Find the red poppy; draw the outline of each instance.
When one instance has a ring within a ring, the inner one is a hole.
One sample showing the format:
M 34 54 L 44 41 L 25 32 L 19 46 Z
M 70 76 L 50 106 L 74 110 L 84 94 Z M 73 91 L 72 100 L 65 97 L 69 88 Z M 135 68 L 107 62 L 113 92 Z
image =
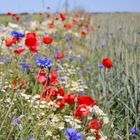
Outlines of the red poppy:
M 18 38 L 14 37 L 12 39 L 13 44 L 16 44 L 21 42 L 22 38 Z
M 56 57 L 57 59 L 61 59 L 64 58 L 64 54 L 60 53 L 58 53 Z
M 70 30 L 73 28 L 73 25 L 68 24 L 70 25 L 66 24 L 64 26 L 65 29 Z
M 19 21 L 21 19 L 19 18 L 21 17 L 17 16 L 15 17 L 16 21 Z
M 10 12 L 7 13 L 8 16 L 12 16 L 14 14 Z
M 60 96 L 64 96 L 65 92 L 66 91 L 62 88 L 61 87 L 58 91 L 58 93 Z
M 19 49 L 15 49 L 14 52 L 14 53 L 23 55 L 24 54 L 26 53 L 24 48 L 17 48 Z
M 64 14 L 61 13 L 59 14 L 62 21 L 65 21 L 66 19 L 64 15 Z
M 101 136 L 97 130 L 95 137 L 96 137 L 96 140 L 100 140 Z
M 90 113 L 89 106 L 88 106 L 84 104 L 80 105 L 79 105 L 76 110 L 74 114 L 74 115 L 80 119 L 82 116 L 87 117 L 91 114 Z
M 46 91 L 44 91 L 40 96 L 41 101 L 42 100 L 46 100 L 47 96 Z
M 53 70 L 51 74 L 50 81 L 49 83 L 55 85 L 56 86 L 60 85 L 60 83 L 57 77 L 58 73 L 58 71 L 57 70 Z
M 93 97 L 87 96 L 80 96 L 78 99 L 78 104 L 83 104 L 88 106 L 92 106 L 96 105 L 96 101 L 93 99 L 91 98 Z
M 64 97 L 64 103 L 71 104 L 69 105 L 73 105 L 77 102 L 75 102 L 78 96 L 77 94 L 66 94 Z
M 37 82 L 45 84 L 47 79 L 45 70 L 41 70 L 38 77 Z
M 82 31 L 81 34 L 82 37 L 86 37 L 87 33 L 84 31 Z
M 47 36 L 43 38 L 42 41 L 43 43 L 48 45 L 53 43 L 54 39 L 50 37 Z
M 102 129 L 102 125 L 103 125 L 101 121 L 99 120 L 93 120 L 93 121 L 89 123 L 89 128 L 94 129 L 98 131 L 98 130 Z
M 12 16 L 14 17 L 18 16 L 17 15 L 13 13 Z
M 81 22 L 80 27 L 83 27 L 85 25 L 82 23 Z
M 111 59 L 107 57 L 108 58 L 104 58 L 102 62 L 102 64 L 105 66 L 103 67 L 110 68 L 113 66 Z
M 57 18 L 56 16 L 56 20 L 59 20 L 58 16 Z
M 53 70 L 51 74 L 51 77 L 55 77 L 55 79 L 58 75 L 58 71 L 57 70 Z
M 7 39 L 6 38 L 5 43 L 7 47 L 11 47 L 13 45 L 13 41 L 11 39 Z
M 49 100 L 53 98 L 56 98 L 57 94 L 56 90 L 58 89 L 56 88 L 55 88 L 52 86 L 51 88 L 50 86 L 48 90 L 47 91 L 48 96 L 47 94 L 47 100 Z
M 25 41 L 25 44 L 30 50 L 31 51 L 34 53 L 34 52 L 38 52 L 38 44 L 37 35 L 33 32 L 29 33 L 27 33 Z
M 27 81 L 23 79 L 21 81 L 21 85 L 20 83 L 19 89 L 27 88 L 28 86 Z
M 62 99 L 59 100 L 58 101 L 57 99 L 56 104 L 59 105 L 59 106 L 62 110 L 65 106 L 65 105 Z
M 47 18 L 50 18 L 50 13 L 48 13 L 47 16 Z
M 17 42 L 17 41 L 16 37 L 13 37 L 12 40 L 13 44 L 16 44 Z
M 76 19 L 73 19 L 72 21 L 75 26 L 78 22 Z

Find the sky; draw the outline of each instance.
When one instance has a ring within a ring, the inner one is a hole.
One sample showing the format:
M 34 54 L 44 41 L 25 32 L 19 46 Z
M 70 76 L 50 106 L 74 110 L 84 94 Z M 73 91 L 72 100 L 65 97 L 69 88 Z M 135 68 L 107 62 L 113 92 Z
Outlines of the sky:
M 68 0 L 69 4 L 69 11 L 70 11 L 78 7 L 79 7 L 86 10 L 84 11 L 91 12 L 140 12 L 140 0 Z M 64 0 L 0 0 L 0 13 L 12 12 L 16 13 L 29 12 L 33 13 L 34 12 L 42 12 L 47 11 L 46 7 L 49 6 L 51 7 L 50 12 L 54 12 L 63 11 L 65 7 L 64 2 L 66 1 Z

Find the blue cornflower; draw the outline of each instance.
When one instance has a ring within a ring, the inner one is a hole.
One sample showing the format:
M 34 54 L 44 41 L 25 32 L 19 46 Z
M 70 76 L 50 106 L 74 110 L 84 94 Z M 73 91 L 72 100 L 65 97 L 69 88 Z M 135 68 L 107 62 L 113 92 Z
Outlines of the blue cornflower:
M 66 133 L 65 133 L 68 139 L 69 140 L 82 140 L 82 134 L 81 133 L 77 133 L 76 130 L 77 129 L 71 128 L 67 128 L 66 131 Z
M 138 35 L 140 35 L 140 32 L 137 32 Z
M 107 45 L 104 43 L 100 46 L 103 48 Z
M 100 70 L 105 67 L 101 64 L 99 64 L 98 67 Z
M 23 128 L 21 124 L 21 122 L 24 117 L 24 115 L 20 115 L 18 118 L 13 117 L 11 123 L 11 125 L 16 126 L 18 126 L 19 130 L 22 130 Z
M 109 33 L 110 37 L 113 37 L 113 33 L 111 32 Z
M 97 77 L 96 75 L 95 80 L 98 81 L 99 79 L 98 75 Z
M 34 55 L 37 59 L 38 58 L 40 57 L 40 53 L 36 52 L 38 53 L 34 53 Z
M 22 61 L 18 64 L 21 65 L 23 69 L 29 69 L 33 66 L 27 64 L 25 63 L 27 62 Z
M 48 35 L 48 32 L 45 32 L 45 35 Z
M 64 78 L 60 78 L 60 79 L 63 83 L 65 80 Z
M 35 138 L 31 137 L 27 140 L 37 140 Z
M 57 52 L 59 49 L 58 48 L 54 48 L 55 51 Z
M 64 37 L 64 41 L 71 41 L 73 38 L 73 36 L 69 36 L 65 38 Z
M 75 60 L 75 58 L 74 57 L 70 57 L 69 60 L 70 62 L 71 60 L 71 62 Z
M 89 71 L 93 70 L 92 69 L 91 67 L 88 67 L 84 70 Z
M 73 49 L 75 47 L 71 45 L 69 46 L 68 47 L 68 48 Z
M 57 70 L 58 71 L 62 69 L 58 67 L 59 68 L 55 68 L 52 70 Z
M 90 81 L 92 82 L 87 82 L 88 85 L 92 86 L 94 83 L 95 82 Z
M 53 38 L 57 38 L 55 39 L 59 38 L 59 35 L 55 34 L 54 33 Z
M 26 62 L 22 61 L 18 63 L 21 65 L 22 67 L 22 65 L 26 65 Z
M 129 131 L 131 134 L 135 134 L 136 135 L 140 133 L 140 130 L 137 128 L 133 128 Z
M 83 90 L 78 91 L 79 94 L 85 94 L 85 91 Z
M 80 62 L 84 62 L 86 60 L 82 57 L 80 57 L 79 60 Z
M 8 57 L 4 57 L 6 58 L 0 59 L 1 64 L 2 63 L 5 64 L 9 64 L 10 62 L 10 58 Z
M 53 65 L 51 60 L 50 60 L 47 58 L 37 58 L 36 61 L 37 65 L 41 67 L 42 68 L 48 67 L 49 68 Z
M 24 38 L 25 36 L 25 34 L 22 34 L 14 31 L 10 34 L 14 37 L 19 38 Z

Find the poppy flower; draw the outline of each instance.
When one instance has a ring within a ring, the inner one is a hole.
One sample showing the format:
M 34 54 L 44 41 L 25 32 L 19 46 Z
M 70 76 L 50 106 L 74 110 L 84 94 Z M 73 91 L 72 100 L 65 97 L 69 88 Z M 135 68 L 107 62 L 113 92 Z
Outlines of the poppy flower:
M 47 90 L 47 94 L 48 94 L 46 99 L 49 100 L 53 98 L 56 98 L 57 96 L 57 91 L 56 93 L 57 88 L 54 88 L 53 86 L 51 87 Z
M 57 59 L 61 59 L 64 58 L 64 54 L 60 53 L 58 53 L 56 57 Z
M 15 17 L 16 21 L 19 21 L 21 19 L 19 18 L 21 17 L 17 16 Z
M 83 104 L 88 106 L 92 106 L 96 105 L 96 101 L 93 99 L 91 98 L 93 97 L 87 96 L 80 96 L 78 99 L 78 104 L 81 104 L 79 105 Z
M 111 59 L 107 57 L 108 58 L 104 58 L 102 62 L 102 64 L 105 66 L 103 67 L 110 68 L 113 66 Z
M 51 29 L 55 28 L 54 27 L 54 21 L 52 21 L 52 22 L 48 24 L 48 28 Z
M 34 52 L 38 52 L 38 44 L 37 35 L 33 32 L 29 33 L 27 33 L 25 41 L 25 44 L 30 50 L 31 51 L 34 53 Z
M 53 70 L 51 74 L 51 77 L 56 78 L 58 75 L 58 71 L 57 70 Z
M 101 136 L 97 130 L 95 137 L 96 137 L 96 140 L 100 140 Z
M 69 25 L 65 24 L 64 27 L 66 30 L 71 30 L 73 27 L 73 25 Z
M 16 37 L 13 37 L 12 40 L 13 44 L 16 44 L 18 40 Z
M 47 37 L 44 37 L 42 41 L 43 43 L 48 45 L 53 43 L 54 39 L 51 37 L 45 36 Z
M 21 82 L 20 87 L 19 85 L 19 89 L 27 88 L 28 86 L 27 81 L 23 79 Z
M 47 17 L 48 18 L 50 18 L 50 14 L 48 12 Z
M 87 33 L 83 31 L 82 30 L 81 35 L 82 37 L 86 37 Z
M 45 91 L 40 95 L 40 99 L 44 101 L 46 100 L 47 96 L 47 92 Z
M 60 85 L 60 83 L 57 77 L 58 75 L 58 71 L 57 70 L 53 70 L 51 74 L 50 81 L 49 83 L 55 85 L 56 86 Z
M 57 99 L 56 104 L 59 105 L 59 106 L 62 110 L 65 106 L 65 105 L 62 99 L 59 100 L 58 101 Z
M 47 79 L 46 74 L 46 72 L 42 69 L 39 74 L 37 81 L 37 82 L 45 84 Z
M 61 87 L 58 91 L 58 93 L 60 96 L 64 96 L 65 92 L 66 91 L 62 88 Z
M 22 55 L 26 53 L 24 48 L 17 48 L 19 49 L 14 49 L 14 53 L 17 54 L 21 54 Z
M 62 21 L 65 21 L 66 19 L 64 15 L 64 14 L 61 13 L 59 14 Z
M 57 16 L 56 18 L 57 22 L 59 19 Z
M 82 104 L 80 105 L 79 105 L 74 113 L 74 115 L 80 119 L 81 119 L 82 116 L 87 117 L 90 115 L 90 110 L 89 106 L 85 105 L 86 104 Z
M 64 103 L 71 104 L 69 105 L 74 105 L 76 100 L 78 96 L 77 94 L 66 94 L 64 97 Z
M 13 43 L 12 39 L 7 39 L 5 40 L 5 44 L 7 47 L 11 47 L 13 44 Z
M 73 24 L 74 25 L 75 25 L 79 22 L 75 19 L 72 20 Z
M 89 123 L 89 128 L 94 129 L 97 131 L 101 129 L 102 129 L 102 125 L 103 125 L 101 121 L 99 120 L 93 120 L 93 121 Z
M 12 16 L 14 14 L 10 12 L 7 13 L 8 16 Z
M 14 17 L 18 16 L 17 15 L 13 13 L 12 16 Z

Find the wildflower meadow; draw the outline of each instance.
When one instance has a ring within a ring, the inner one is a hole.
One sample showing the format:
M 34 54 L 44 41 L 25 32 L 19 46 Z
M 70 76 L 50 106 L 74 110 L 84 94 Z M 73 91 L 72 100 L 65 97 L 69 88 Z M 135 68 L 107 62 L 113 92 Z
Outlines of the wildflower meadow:
M 32 14 L 28 13 L 18 14 L 9 12 L 5 15 L 0 15 L 0 140 L 140 140 L 140 23 L 140 14 L 136 13 L 93 14 L 91 14 L 79 11 L 71 13 L 65 12 L 59 12 L 52 15 L 47 7 L 48 12 Z

